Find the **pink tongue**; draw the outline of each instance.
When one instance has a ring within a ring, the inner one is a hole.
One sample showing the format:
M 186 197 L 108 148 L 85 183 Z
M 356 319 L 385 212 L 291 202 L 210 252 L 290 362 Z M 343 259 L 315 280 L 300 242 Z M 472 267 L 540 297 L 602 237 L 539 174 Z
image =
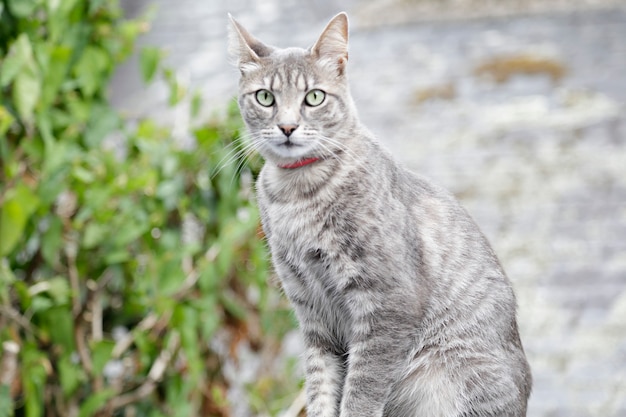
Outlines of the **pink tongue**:
M 311 157 L 313 158 L 309 158 L 301 160 L 291 164 L 281 165 L 279 165 L 280 168 L 287 169 L 293 169 L 301 167 L 315 162 L 319 160 L 319 158 L 315 157 Z

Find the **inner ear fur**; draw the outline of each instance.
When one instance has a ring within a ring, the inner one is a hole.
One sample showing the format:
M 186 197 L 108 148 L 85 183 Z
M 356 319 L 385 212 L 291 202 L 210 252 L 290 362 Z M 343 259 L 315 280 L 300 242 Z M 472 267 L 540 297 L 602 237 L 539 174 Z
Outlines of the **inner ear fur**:
M 348 18 L 346 12 L 341 12 L 331 19 L 316 42 L 311 49 L 312 55 L 320 61 L 336 66 L 340 74 L 344 73 L 346 64 L 348 59 Z
M 251 66 L 255 66 L 259 64 L 261 58 L 265 57 L 271 54 L 273 48 L 265 44 L 253 36 L 237 21 L 229 14 L 231 24 L 229 27 L 229 52 L 232 57 L 237 60 L 239 66 L 242 71 L 247 67 Z

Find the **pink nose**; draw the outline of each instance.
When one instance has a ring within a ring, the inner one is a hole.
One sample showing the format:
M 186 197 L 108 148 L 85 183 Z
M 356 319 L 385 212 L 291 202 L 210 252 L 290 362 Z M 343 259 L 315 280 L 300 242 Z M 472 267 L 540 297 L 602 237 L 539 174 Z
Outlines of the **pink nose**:
M 277 124 L 278 128 L 283 132 L 285 136 L 289 137 L 299 126 L 298 124 Z

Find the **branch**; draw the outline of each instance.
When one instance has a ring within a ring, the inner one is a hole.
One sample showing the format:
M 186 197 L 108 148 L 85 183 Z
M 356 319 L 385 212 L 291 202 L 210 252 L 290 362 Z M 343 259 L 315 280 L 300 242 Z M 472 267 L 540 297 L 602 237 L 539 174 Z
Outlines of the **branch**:
M 166 348 L 162 350 L 149 371 L 146 381 L 136 389 L 132 391 L 113 398 L 107 404 L 105 409 L 110 410 L 115 410 L 126 406 L 144 399 L 151 395 L 155 391 L 157 384 L 161 381 L 166 370 L 176 352 L 180 346 L 180 336 L 175 331 L 171 337 Z
M 185 298 L 190 290 L 194 288 L 199 279 L 200 275 L 197 270 L 193 266 L 191 258 L 186 257 L 183 261 L 183 270 L 187 275 L 187 276 L 179 289 L 173 294 L 172 298 L 177 301 Z M 216 259 L 220 251 L 219 245 L 213 244 L 207 251 L 204 256 L 207 261 L 212 262 Z
M 68 264 L 68 272 L 71 289 L 73 293 L 72 302 L 72 312 L 75 319 L 81 314 L 82 307 L 80 299 L 81 295 L 81 291 L 78 270 L 76 264 L 76 257 L 78 248 L 78 244 L 72 236 L 68 236 L 66 244 L 64 248 L 65 253 Z
M 12 387 L 14 381 L 17 374 L 18 364 L 18 356 L 20 349 L 19 345 L 12 341 L 5 341 L 2 345 L 2 354 L 0 362 L 0 385 L 4 385 Z
M 29 321 L 16 310 L 11 307 L 12 306 L 6 305 L 0 305 L 0 314 L 5 316 L 16 323 L 29 333 L 35 334 L 35 330 Z
M 132 331 L 130 331 L 122 337 L 116 344 L 112 352 L 112 358 L 119 359 L 125 351 L 132 345 L 134 339 Z M 140 321 L 135 328 L 140 331 L 146 331 L 154 327 L 158 322 L 158 317 L 155 313 L 151 313 Z
M 304 409 L 306 405 L 306 397 L 304 389 L 302 389 L 289 408 L 285 412 L 281 414 L 281 417 L 298 417 Z
M 91 358 L 89 349 L 86 343 L 86 336 L 85 323 L 83 317 L 79 317 L 75 322 L 74 331 L 74 336 L 78 355 L 83 366 L 85 370 L 89 375 L 93 375 L 93 364 Z

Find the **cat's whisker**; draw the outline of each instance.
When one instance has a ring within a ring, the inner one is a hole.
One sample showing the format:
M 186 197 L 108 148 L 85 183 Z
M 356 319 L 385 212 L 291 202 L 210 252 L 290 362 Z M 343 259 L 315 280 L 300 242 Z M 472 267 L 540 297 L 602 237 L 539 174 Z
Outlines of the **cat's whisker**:
M 347 157 L 358 166 L 362 167 L 365 163 L 355 153 L 344 144 L 337 140 L 320 134 L 316 135 L 319 140 L 318 145 L 322 146 L 329 151 L 328 145 L 335 147 L 341 153 L 336 152 L 331 152 L 336 158 L 341 160 L 343 156 Z
M 349 147 L 338 140 L 318 133 L 317 137 L 327 143 L 337 148 L 344 153 L 356 159 L 357 159 L 355 154 L 353 152 Z
M 225 155 L 224 154 L 212 171 L 211 178 L 213 178 L 218 175 L 220 171 L 231 163 L 237 158 L 238 158 L 241 151 L 238 146 L 239 146 L 237 142 L 233 142 L 224 147 L 227 151 Z
M 243 161 L 251 155 L 256 149 L 259 142 L 258 138 L 252 135 L 249 138 L 241 137 L 239 141 L 231 143 L 232 147 L 220 161 L 217 165 L 217 167 L 211 175 L 211 178 L 215 178 L 224 168 L 232 164 L 233 162 L 238 161 L 238 169 L 235 171 L 238 172 L 243 164 Z M 241 146 L 242 142 L 244 146 Z
M 238 158 L 237 165 L 233 176 L 231 179 L 231 186 L 236 176 L 240 175 L 244 168 L 247 162 L 250 158 L 256 151 L 256 143 L 250 143 L 241 150 L 240 154 L 240 158 Z

